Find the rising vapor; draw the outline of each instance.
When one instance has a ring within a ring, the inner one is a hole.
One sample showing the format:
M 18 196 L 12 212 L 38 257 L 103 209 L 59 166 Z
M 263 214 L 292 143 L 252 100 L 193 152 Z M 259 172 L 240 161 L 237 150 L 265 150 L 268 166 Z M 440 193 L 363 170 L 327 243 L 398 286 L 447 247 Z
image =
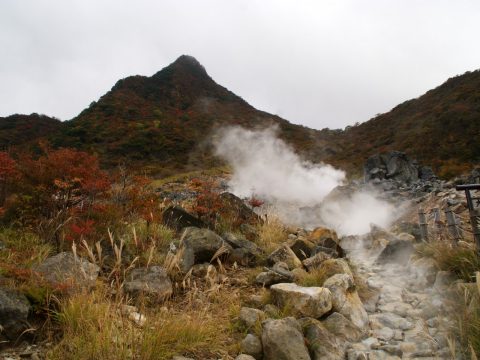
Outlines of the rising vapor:
M 369 231 L 370 222 L 387 228 L 396 217 L 393 205 L 377 198 L 373 193 L 364 191 L 351 193 L 346 196 L 326 196 L 334 189 L 345 183 L 345 173 L 327 164 L 313 164 L 302 160 L 285 142 L 278 138 L 276 128 L 269 128 L 261 130 L 250 130 L 239 127 L 228 127 L 220 130 L 216 137 L 215 146 L 216 155 L 226 160 L 233 169 L 233 175 L 229 183 L 232 192 L 241 197 L 247 197 L 253 194 L 274 204 L 279 215 L 283 220 L 291 224 L 312 227 L 323 225 L 333 228 L 341 235 L 361 234 Z

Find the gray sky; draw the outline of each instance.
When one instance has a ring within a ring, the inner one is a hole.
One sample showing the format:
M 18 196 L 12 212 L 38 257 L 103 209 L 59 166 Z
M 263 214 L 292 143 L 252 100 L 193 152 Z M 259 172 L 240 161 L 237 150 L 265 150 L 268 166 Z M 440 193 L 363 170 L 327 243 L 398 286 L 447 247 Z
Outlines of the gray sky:
M 292 0 L 288 1 L 278 0 L 155 0 L 0 0 L 0 117 L 15 113 L 42 113 L 65 120 L 73 117 L 111 88 L 118 79 L 134 74 L 151 75 L 175 60 L 181 54 L 193 55 L 204 65 L 214 80 L 237 94 L 259 109 L 280 115 L 292 122 L 319 129 L 324 127 L 341 128 L 353 123 L 366 121 L 377 113 L 386 112 L 399 103 L 418 96 L 453 76 L 480 68 L 480 1 L 476 0 Z

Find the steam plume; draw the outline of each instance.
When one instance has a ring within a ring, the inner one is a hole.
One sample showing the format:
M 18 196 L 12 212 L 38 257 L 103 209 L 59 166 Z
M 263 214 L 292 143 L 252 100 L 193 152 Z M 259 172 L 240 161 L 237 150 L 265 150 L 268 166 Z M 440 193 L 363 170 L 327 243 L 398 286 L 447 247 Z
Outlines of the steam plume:
M 369 231 L 370 222 L 387 228 L 394 217 L 394 207 L 365 191 L 352 193 L 347 196 L 326 196 L 336 187 L 343 184 L 345 180 L 345 173 L 327 164 L 314 164 L 303 161 L 287 144 L 277 137 L 275 128 L 254 131 L 238 127 L 229 127 L 220 130 L 215 143 L 216 154 L 226 160 L 233 169 L 233 175 L 229 184 L 233 193 L 243 198 L 253 194 L 276 204 L 279 215 L 287 222 L 309 227 L 324 225 L 335 229 L 342 235 L 362 234 Z

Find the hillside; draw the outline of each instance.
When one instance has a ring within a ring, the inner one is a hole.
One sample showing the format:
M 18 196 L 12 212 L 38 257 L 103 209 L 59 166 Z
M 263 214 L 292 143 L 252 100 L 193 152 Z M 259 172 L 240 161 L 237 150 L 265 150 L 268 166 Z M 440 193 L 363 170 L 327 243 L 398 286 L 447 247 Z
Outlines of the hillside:
M 389 112 L 378 116 L 364 123 L 349 128 L 340 135 L 339 141 L 342 151 L 331 158 L 335 162 L 358 169 L 370 155 L 387 150 L 400 150 L 426 164 L 432 165 L 440 175 L 449 177 L 470 169 L 473 164 L 480 162 L 480 144 L 478 140 L 480 135 L 480 69 L 450 79 L 438 87 L 415 99 L 407 101 L 395 107 Z
M 105 164 L 112 165 L 126 161 L 140 165 L 151 165 L 176 169 L 184 169 L 208 167 L 219 162 L 212 157 L 209 145 L 209 139 L 215 128 L 227 125 L 241 125 L 249 128 L 266 126 L 274 124 L 280 127 L 281 136 L 301 152 L 309 154 L 311 158 L 319 155 L 318 132 L 302 126 L 294 125 L 276 116 L 256 110 L 242 99 L 218 84 L 211 78 L 197 60 L 189 56 L 181 56 L 172 64 L 150 77 L 140 76 L 132 76 L 118 81 L 112 89 L 71 121 L 67 122 L 65 130 L 54 141 L 54 145 L 80 148 L 98 153 Z
M 13 146 L 17 147 L 20 146 L 30 146 L 36 144 L 39 140 L 47 138 L 60 131 L 62 124 L 60 120 L 43 115 L 36 114 L 24 115 L 15 114 L 7 117 L 0 117 L 0 149 L 3 150 L 8 149 Z
M 384 151 L 397 150 L 404 151 L 424 164 L 430 165 L 442 176 L 449 177 L 468 170 L 480 161 L 480 146 L 477 140 L 480 133 L 480 71 L 470 72 L 450 79 L 440 86 L 415 99 L 404 102 L 391 110 L 359 125 L 340 130 L 315 130 L 292 124 L 280 117 L 257 110 L 238 96 L 215 82 L 194 57 L 182 55 L 174 62 L 152 76 L 131 76 L 118 81 L 112 89 L 70 121 L 63 122 L 40 115 L 15 115 L 0 119 L 0 148 L 31 145 L 46 137 L 54 147 L 72 147 L 98 154 L 103 164 L 108 167 L 123 163 L 137 168 L 148 169 L 153 173 L 165 174 L 212 167 L 221 163 L 212 155 L 210 141 L 217 128 L 228 125 L 239 125 L 249 128 L 264 127 L 270 125 L 279 126 L 279 135 L 306 158 L 315 161 L 325 161 L 347 170 L 354 176 L 360 176 L 364 162 L 370 155 Z

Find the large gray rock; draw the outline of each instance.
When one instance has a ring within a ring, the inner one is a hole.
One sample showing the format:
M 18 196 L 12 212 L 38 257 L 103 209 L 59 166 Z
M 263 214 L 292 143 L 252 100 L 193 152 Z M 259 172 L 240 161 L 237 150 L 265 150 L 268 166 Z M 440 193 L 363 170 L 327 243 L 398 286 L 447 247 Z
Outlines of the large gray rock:
M 302 287 L 292 283 L 281 283 L 279 284 L 272 285 L 270 289 L 273 302 L 280 307 L 287 307 L 291 310 L 300 315 L 315 318 L 319 318 L 332 309 L 332 301 L 330 292 L 328 289 L 320 287 Z
M 242 307 L 239 313 L 239 320 L 243 326 L 244 326 L 248 329 L 252 329 L 254 328 L 262 322 L 266 317 L 263 311 L 257 309 L 246 307 Z
M 53 286 L 68 286 L 70 290 L 85 289 L 90 289 L 94 287 L 97 279 L 100 268 L 97 265 L 90 262 L 75 255 L 71 252 L 63 252 L 48 258 L 33 270 L 38 273 Z
M 157 302 L 161 302 L 171 296 L 173 291 L 172 284 L 165 270 L 159 266 L 152 266 L 147 268 L 138 268 L 131 271 L 124 284 L 124 288 L 126 292 L 133 296 L 143 295 L 148 297 L 149 299 Z
M 176 206 L 170 206 L 164 210 L 162 216 L 162 220 L 163 224 L 177 231 L 179 231 L 186 227 L 194 227 L 203 228 L 208 226 L 201 220 L 185 211 L 183 208 Z
M 263 354 L 263 350 L 261 340 L 256 336 L 252 334 L 249 334 L 242 340 L 241 345 L 241 353 L 249 355 L 258 360 L 262 358 Z
M 368 315 L 355 289 L 355 284 L 352 276 L 348 274 L 336 274 L 325 281 L 324 287 L 330 290 L 331 294 L 333 310 L 343 315 L 362 331 L 366 329 L 368 325 Z
M 343 315 L 337 312 L 334 312 L 325 319 L 322 323 L 328 331 L 338 337 L 346 340 L 350 342 L 354 342 L 360 340 L 366 332 L 362 331 Z
M 295 318 L 291 317 L 277 320 L 266 320 L 263 324 L 262 343 L 264 354 L 264 360 L 309 360 L 311 359 L 303 337 L 301 327 Z
M 236 235 L 232 233 L 226 233 L 221 236 L 233 249 L 229 259 L 233 262 L 234 261 L 241 265 L 255 265 L 261 257 L 263 255 L 263 251 L 254 243 L 241 236 Z
M 181 253 L 179 267 L 184 273 L 188 272 L 193 265 L 211 261 L 212 258 L 223 245 L 228 253 L 232 251 L 232 247 L 223 240 L 219 235 L 208 229 L 202 229 L 194 227 L 186 227 L 183 232 L 179 250 Z
M 11 341 L 15 341 L 22 332 L 30 327 L 27 321 L 27 319 L 31 306 L 27 299 L 24 295 L 8 289 L 0 288 L 0 339 L 5 338 Z
M 380 264 L 388 263 L 407 264 L 414 250 L 413 241 L 403 238 L 397 238 L 397 239 L 390 241 L 382 251 L 378 257 L 376 262 Z
M 419 171 L 418 166 L 415 162 L 411 161 L 405 153 L 397 151 L 379 154 L 374 155 L 367 159 L 364 168 L 365 181 L 369 181 L 374 179 L 378 179 L 382 180 L 387 179 L 391 179 L 403 183 L 412 183 L 418 180 Z
M 277 249 L 269 255 L 268 260 L 269 264 L 272 265 L 278 262 L 282 262 L 286 263 L 289 269 L 291 270 L 298 267 L 302 267 L 302 263 L 288 245 L 284 244 Z
M 307 343 L 313 360 L 330 360 L 345 359 L 345 351 L 346 343 L 328 331 L 328 330 L 320 321 L 309 318 L 304 318 L 300 320 Z

